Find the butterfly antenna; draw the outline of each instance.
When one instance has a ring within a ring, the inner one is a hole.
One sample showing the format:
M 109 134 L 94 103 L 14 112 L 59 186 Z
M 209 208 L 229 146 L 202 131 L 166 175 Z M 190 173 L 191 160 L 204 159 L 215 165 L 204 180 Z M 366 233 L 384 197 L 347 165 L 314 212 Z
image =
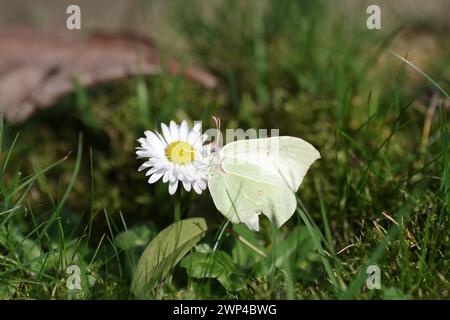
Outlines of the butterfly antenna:
M 219 117 L 213 116 L 212 119 L 214 120 L 216 127 L 216 137 L 215 146 L 217 150 L 219 147 L 220 133 L 221 121 Z

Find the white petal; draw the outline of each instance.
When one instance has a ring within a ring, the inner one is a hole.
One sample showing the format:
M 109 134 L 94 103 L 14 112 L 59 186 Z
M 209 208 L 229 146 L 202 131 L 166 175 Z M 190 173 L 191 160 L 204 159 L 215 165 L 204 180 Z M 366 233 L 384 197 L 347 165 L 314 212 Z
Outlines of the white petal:
M 168 144 L 164 138 L 161 134 L 157 132 L 156 135 L 157 133 L 157 135 L 164 147 L 164 150 L 168 145 Z
M 178 182 L 177 180 L 174 182 L 170 182 L 169 185 L 169 194 L 172 195 L 176 192 L 178 186 Z
M 162 168 L 167 168 L 169 166 L 170 162 L 166 159 L 156 158 L 152 157 L 146 162 L 148 162 L 153 166 L 158 166 Z
M 191 164 L 189 164 L 185 166 L 184 171 L 185 176 L 190 180 L 194 180 L 196 175 L 196 168 Z
M 161 137 L 152 132 L 147 130 L 145 133 L 147 140 L 151 146 L 155 149 L 163 151 L 165 147 L 165 143 Z
M 171 175 L 171 171 L 166 171 L 163 176 L 162 182 L 163 181 L 165 183 L 167 183 L 169 180 L 169 176 Z
M 151 168 L 146 172 L 146 176 L 149 176 L 154 173 L 161 170 L 165 170 L 158 167 L 153 167 Z
M 205 190 L 207 185 L 206 184 L 203 180 L 198 180 L 197 183 L 202 190 Z
M 150 149 L 145 149 L 147 150 L 137 150 L 136 153 L 138 159 L 141 158 L 145 157 L 152 158 L 150 157 L 157 158 L 162 158 L 161 154 L 156 153 L 154 150 Z
M 166 124 L 162 123 L 161 122 L 161 126 L 164 138 L 168 145 L 169 144 L 172 142 L 173 142 L 170 131 Z
M 138 168 L 138 172 L 146 169 L 147 168 L 151 167 L 151 164 L 149 162 L 145 162 Z
M 173 121 L 171 121 L 170 124 L 170 130 L 171 136 L 173 141 L 178 141 L 180 140 L 179 133 L 179 129 L 175 122 Z
M 157 181 L 163 176 L 164 172 L 162 169 L 160 173 L 160 171 L 153 173 L 150 177 L 148 181 L 149 184 L 151 184 Z
M 180 136 L 181 137 L 179 137 L 181 141 L 187 141 L 188 131 L 187 122 L 184 120 L 183 120 L 180 126 L 180 131 L 179 129 Z
M 146 150 L 137 150 L 136 153 L 137 159 L 146 158 L 147 158 L 151 157 L 150 153 Z
M 196 122 L 193 127 L 191 131 L 193 131 L 199 133 L 201 129 L 201 122 Z
M 146 145 L 148 145 L 148 142 L 146 138 L 141 138 L 137 139 L 137 140 L 141 145 L 142 148 L 146 148 Z
M 194 145 L 196 141 L 200 135 L 200 134 L 192 130 L 191 130 L 188 136 L 188 137 L 187 141 L 193 145 Z
M 260 214 L 256 213 L 252 215 L 245 223 L 250 230 L 258 232 L 260 231 L 259 219 L 259 215 Z
M 183 185 L 185 189 L 185 190 L 189 192 L 191 189 L 191 183 L 185 180 L 182 180 Z
M 198 186 L 197 182 L 194 182 L 192 185 L 194 190 L 197 194 L 201 194 L 202 193 L 202 189 Z

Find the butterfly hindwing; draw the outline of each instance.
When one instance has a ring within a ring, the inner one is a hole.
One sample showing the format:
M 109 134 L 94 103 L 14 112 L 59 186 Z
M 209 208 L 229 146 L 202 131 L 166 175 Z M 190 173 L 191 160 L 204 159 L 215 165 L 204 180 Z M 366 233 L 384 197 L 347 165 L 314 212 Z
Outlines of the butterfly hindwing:
M 254 214 L 264 214 L 274 223 L 279 227 L 286 222 L 295 210 L 296 206 L 295 196 L 281 179 L 277 176 L 269 172 L 264 172 L 260 167 L 250 163 L 234 163 L 234 161 L 225 159 L 222 164 L 222 168 L 226 173 L 219 171 L 212 175 L 209 182 L 209 188 L 215 204 L 219 211 L 233 223 L 247 223 Z

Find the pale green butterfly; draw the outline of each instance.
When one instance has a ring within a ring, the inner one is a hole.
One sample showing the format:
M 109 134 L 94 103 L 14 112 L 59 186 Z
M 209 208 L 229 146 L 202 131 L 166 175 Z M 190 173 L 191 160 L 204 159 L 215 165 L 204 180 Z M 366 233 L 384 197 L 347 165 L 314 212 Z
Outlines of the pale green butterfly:
M 259 217 L 261 213 L 279 228 L 295 213 L 297 203 L 295 194 L 308 170 L 314 161 L 320 158 L 320 153 L 309 143 L 299 138 L 287 136 L 241 140 L 235 141 L 227 144 L 220 150 L 216 144 L 208 178 L 208 186 L 214 203 L 218 210 L 232 223 L 244 223 L 252 230 L 259 231 Z M 216 141 L 219 134 L 220 120 L 214 117 L 218 130 Z

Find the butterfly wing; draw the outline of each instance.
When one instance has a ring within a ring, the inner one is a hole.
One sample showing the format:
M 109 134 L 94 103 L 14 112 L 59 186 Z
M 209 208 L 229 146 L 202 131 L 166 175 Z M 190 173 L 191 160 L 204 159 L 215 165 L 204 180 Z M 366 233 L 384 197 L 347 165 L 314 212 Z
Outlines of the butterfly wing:
M 314 161 L 320 158 L 320 153 L 309 143 L 299 138 L 287 136 L 275 137 L 255 139 L 240 140 L 225 145 L 222 151 L 224 159 L 235 159 L 254 164 L 263 167 L 267 171 L 279 176 L 288 185 L 292 192 L 296 192 L 308 170 Z
M 260 166 L 249 163 L 235 163 L 232 160 L 226 159 L 222 163 L 222 167 L 214 169 L 210 174 L 208 186 L 214 202 L 218 210 L 229 220 L 234 223 L 245 223 L 250 226 L 256 217 L 261 213 L 265 215 L 278 227 L 282 225 L 288 220 L 295 210 L 296 206 L 296 201 L 295 196 L 283 181 L 276 175 L 270 172 L 265 172 Z
M 272 137 L 260 139 L 240 140 L 226 145 L 222 150 L 221 161 L 213 166 L 209 177 L 208 185 L 214 202 L 219 211 L 233 223 L 245 223 L 249 226 L 256 215 L 263 213 L 278 227 L 282 225 L 292 216 L 296 208 L 295 194 L 311 164 L 320 157 L 319 153 L 312 145 L 301 139 L 293 137 Z

